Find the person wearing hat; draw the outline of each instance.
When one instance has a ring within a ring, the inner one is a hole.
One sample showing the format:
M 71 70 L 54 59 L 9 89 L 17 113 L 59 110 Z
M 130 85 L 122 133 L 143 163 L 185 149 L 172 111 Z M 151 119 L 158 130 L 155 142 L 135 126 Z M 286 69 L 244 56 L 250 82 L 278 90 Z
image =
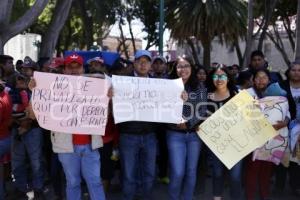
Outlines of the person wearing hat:
M 98 73 L 102 74 L 106 73 L 107 75 L 107 70 L 104 64 L 104 60 L 102 58 L 98 57 L 95 57 L 87 61 L 88 66 L 89 65 L 88 69 L 90 74 L 94 74 Z
M 24 59 L 24 61 L 22 65 L 21 71 L 21 75 L 22 74 L 26 77 L 28 78 L 33 77 L 33 74 L 36 69 L 37 65 L 30 57 L 26 56 Z
M 83 177 L 88 187 L 89 195 L 91 200 L 104 200 L 105 196 L 102 183 L 101 184 L 100 169 L 100 157 L 98 149 L 103 146 L 102 137 L 97 135 L 89 135 L 80 133 L 68 134 L 52 131 L 51 132 L 51 139 L 54 152 L 58 154 L 58 158 L 62 165 L 66 176 L 66 192 L 67 200 L 81 200 L 81 176 Z M 65 58 L 63 73 L 67 75 L 82 76 L 84 73 L 83 58 L 75 53 Z M 29 88 L 32 89 L 37 85 L 33 78 L 29 84 Z
M 50 68 L 49 72 L 52 73 L 56 73 L 61 74 L 63 73 L 64 65 L 64 59 L 60 57 L 57 57 L 52 59 L 50 64 L 49 67 Z
M 156 78 L 169 78 L 169 76 L 167 72 L 167 64 L 166 59 L 162 56 L 157 56 L 153 59 L 152 64 L 152 69 L 153 73 L 152 76 Z
M 169 180 L 167 172 L 168 166 L 168 152 L 166 140 L 166 127 L 164 124 L 160 124 L 159 126 L 158 124 L 157 133 L 156 131 L 158 142 L 158 146 L 159 151 L 157 159 L 158 163 L 158 179 L 161 183 L 168 184 Z M 152 76 L 155 78 L 159 78 L 168 79 L 169 77 L 168 73 L 167 72 L 167 66 L 166 59 L 162 56 L 157 56 L 153 58 L 152 63 Z
M 6 91 L 5 90 L 5 82 L 0 79 L 0 159 L 2 159 L 5 154 L 9 153 L 11 145 L 11 140 L 9 126 L 10 126 L 12 109 L 12 105 L 10 97 Z M 0 163 L 0 199 L 4 199 L 4 178 L 3 167 L 4 169 L 3 163 Z
M 28 115 L 30 92 L 28 89 L 28 79 L 33 76 L 33 72 L 36 64 L 28 57 L 26 57 L 22 66 L 22 71 L 24 75 L 19 74 L 15 77 L 14 84 L 9 93 L 12 99 L 13 107 L 13 114 L 14 122 L 12 126 L 12 159 L 11 161 L 12 171 L 15 181 L 14 181 L 17 191 L 15 194 L 15 198 L 22 198 L 27 196 L 26 193 L 33 190 L 36 199 L 43 199 L 45 198 L 43 193 L 44 183 L 45 168 L 42 156 L 43 154 L 43 133 L 36 120 L 29 117 Z M 32 173 L 27 173 L 28 166 L 30 167 Z M 30 160 L 29 165 L 26 157 Z
M 130 200 L 134 199 L 138 187 L 138 183 L 141 182 L 142 188 L 142 192 L 143 196 L 147 199 L 151 199 L 151 192 L 155 178 L 156 149 L 157 145 L 157 141 L 155 133 L 156 129 L 155 123 L 149 122 L 144 122 L 131 121 L 118 124 L 118 128 L 120 133 L 120 139 L 119 144 L 120 156 L 122 172 L 123 195 L 123 199 Z M 151 67 L 151 55 L 149 51 L 143 50 L 138 50 L 135 55 L 134 66 L 134 71 L 132 76 L 150 78 L 149 72 Z M 139 170 L 143 172 L 142 174 L 139 174 Z

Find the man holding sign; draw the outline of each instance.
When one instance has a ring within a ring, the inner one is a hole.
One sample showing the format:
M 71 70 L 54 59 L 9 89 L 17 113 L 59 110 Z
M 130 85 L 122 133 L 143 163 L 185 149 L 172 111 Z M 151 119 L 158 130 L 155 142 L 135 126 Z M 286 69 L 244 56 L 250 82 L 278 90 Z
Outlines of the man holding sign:
M 155 136 L 156 125 L 151 122 L 127 121 L 129 122 L 120 123 L 118 127 L 120 132 L 120 145 L 119 143 L 123 180 L 122 179 L 123 187 L 123 200 L 132 200 L 137 190 L 138 185 L 137 184 L 138 182 L 137 177 L 140 178 L 143 186 L 143 195 L 147 198 L 149 198 L 154 181 L 155 177 L 156 148 L 157 144 L 156 135 Z M 151 66 L 151 56 L 150 52 L 144 50 L 140 50 L 135 53 L 134 70 L 133 76 L 138 77 L 143 77 L 147 80 L 149 77 L 149 73 Z M 137 173 L 140 169 L 143 173 L 142 177 Z M 119 106 L 114 103 L 114 107 Z M 115 109 L 114 114 L 115 116 Z
M 58 113 L 57 106 L 61 110 L 60 114 L 69 113 L 71 116 L 76 115 L 71 122 L 65 121 L 65 123 L 60 123 L 59 129 L 54 128 L 58 125 L 53 125 L 51 136 L 53 147 L 53 151 L 57 153 L 60 161 L 61 162 L 66 176 L 67 182 L 66 192 L 67 196 L 67 200 L 81 200 L 81 174 L 83 177 L 88 187 L 90 198 L 93 200 L 103 200 L 105 197 L 101 181 L 100 172 L 100 156 L 98 150 L 96 150 L 102 146 L 102 139 L 100 135 L 91 135 L 91 133 L 95 134 L 93 130 L 88 128 L 91 126 L 95 126 L 97 124 L 89 124 L 86 122 L 87 116 L 83 120 L 84 111 L 84 107 L 86 104 L 99 101 L 94 96 L 84 96 L 84 92 L 91 83 L 81 84 L 78 88 L 75 84 L 71 84 L 66 80 L 67 76 L 63 81 L 51 83 L 50 87 L 56 87 L 62 90 L 65 88 L 71 87 L 72 96 L 68 93 L 58 94 L 59 93 L 53 94 L 56 90 L 41 90 L 38 81 L 33 79 L 29 84 L 30 89 L 38 85 L 33 91 L 33 110 L 37 116 L 37 113 L 41 114 L 42 107 L 38 108 L 35 104 L 39 100 L 49 101 L 51 100 L 59 102 L 58 105 L 53 104 L 51 108 L 47 111 L 51 118 L 60 117 L 63 117 L 54 115 Z M 69 56 L 65 59 L 65 66 L 63 71 L 65 75 L 80 76 L 84 74 L 83 62 L 83 58 L 78 55 L 74 54 Z M 74 126 L 78 123 L 81 123 L 77 130 L 81 130 L 82 127 L 86 127 L 88 131 L 92 131 L 89 134 L 70 132 L 70 126 Z M 41 126 L 46 119 L 47 115 L 41 117 L 36 116 Z M 76 105 L 74 102 L 82 103 L 79 108 L 69 107 L 71 105 Z M 98 109 L 98 111 L 85 111 L 91 114 L 97 112 L 105 112 Z M 62 130 L 59 132 L 60 129 L 65 130 L 63 134 Z M 64 118 L 60 121 L 64 122 Z M 101 124 L 106 124 L 106 121 Z M 78 89 L 81 91 L 76 91 Z

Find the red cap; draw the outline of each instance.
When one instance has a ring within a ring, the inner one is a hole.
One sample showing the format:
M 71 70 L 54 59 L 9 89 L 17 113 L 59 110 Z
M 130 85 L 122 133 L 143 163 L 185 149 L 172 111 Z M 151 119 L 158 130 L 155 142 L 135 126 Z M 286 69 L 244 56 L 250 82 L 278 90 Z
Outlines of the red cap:
M 82 65 L 83 65 L 83 58 L 80 56 L 76 54 L 71 54 L 73 55 L 68 55 L 70 56 L 66 57 L 64 61 L 65 65 L 69 65 L 69 64 L 74 62 L 79 64 Z
M 52 68 L 56 68 L 60 66 L 63 66 L 64 64 L 64 59 L 59 57 L 55 58 L 53 58 L 49 67 Z

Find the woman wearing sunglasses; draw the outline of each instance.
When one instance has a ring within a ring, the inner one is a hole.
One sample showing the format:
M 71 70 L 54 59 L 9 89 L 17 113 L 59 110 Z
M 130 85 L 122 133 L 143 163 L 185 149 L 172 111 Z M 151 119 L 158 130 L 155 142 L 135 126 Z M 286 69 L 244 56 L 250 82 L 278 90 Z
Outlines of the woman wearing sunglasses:
M 208 81 L 210 86 L 209 91 L 208 104 L 207 108 L 208 112 L 208 115 L 211 115 L 232 98 L 237 92 L 237 90 L 233 83 L 231 78 L 225 67 L 219 66 L 210 73 Z M 222 195 L 224 187 L 224 173 L 225 167 L 221 161 L 209 150 L 209 158 L 211 159 L 211 163 L 213 168 L 213 192 L 214 200 L 218 200 L 222 199 Z M 231 199 L 240 199 L 241 195 L 241 175 L 242 165 L 241 161 L 234 166 L 234 167 L 229 170 L 230 180 L 230 195 Z

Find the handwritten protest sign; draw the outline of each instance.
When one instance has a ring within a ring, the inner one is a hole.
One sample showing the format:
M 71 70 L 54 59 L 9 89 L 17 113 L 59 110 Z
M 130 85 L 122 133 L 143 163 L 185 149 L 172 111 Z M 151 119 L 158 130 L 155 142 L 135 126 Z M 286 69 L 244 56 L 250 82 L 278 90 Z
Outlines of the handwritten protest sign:
M 224 164 L 230 170 L 235 164 L 252 151 L 266 143 L 270 139 L 277 135 L 274 129 L 254 103 L 254 100 L 250 94 L 246 91 L 242 91 L 225 104 L 210 117 L 200 125 L 198 133 L 199 136 L 212 151 Z
M 82 76 L 75 76 L 35 72 L 34 77 L 38 86 L 32 90 L 32 107 L 39 124 L 42 127 L 49 130 L 65 133 L 75 133 L 97 135 L 104 135 L 107 118 L 108 106 L 108 101 L 107 92 L 110 85 L 105 79 L 90 78 Z
M 181 79 L 171 80 L 150 78 L 146 78 L 122 76 L 112 76 L 112 83 L 114 92 L 113 101 L 113 109 L 115 122 L 118 123 L 129 121 L 163 122 L 168 123 L 179 123 L 182 118 L 183 100 L 181 99 L 181 95 L 184 89 L 183 83 Z
M 287 126 L 277 131 L 278 135 L 270 140 L 263 146 L 255 151 L 253 155 L 253 160 L 263 160 L 272 162 L 277 165 L 281 163 L 281 161 L 284 166 L 288 166 L 289 162 L 289 151 L 288 146 L 289 136 L 289 132 Z M 271 124 L 275 124 L 279 121 L 284 121 L 288 115 L 289 109 L 288 101 L 286 97 L 276 96 L 270 96 L 260 99 L 259 101 L 261 109 L 265 116 Z

